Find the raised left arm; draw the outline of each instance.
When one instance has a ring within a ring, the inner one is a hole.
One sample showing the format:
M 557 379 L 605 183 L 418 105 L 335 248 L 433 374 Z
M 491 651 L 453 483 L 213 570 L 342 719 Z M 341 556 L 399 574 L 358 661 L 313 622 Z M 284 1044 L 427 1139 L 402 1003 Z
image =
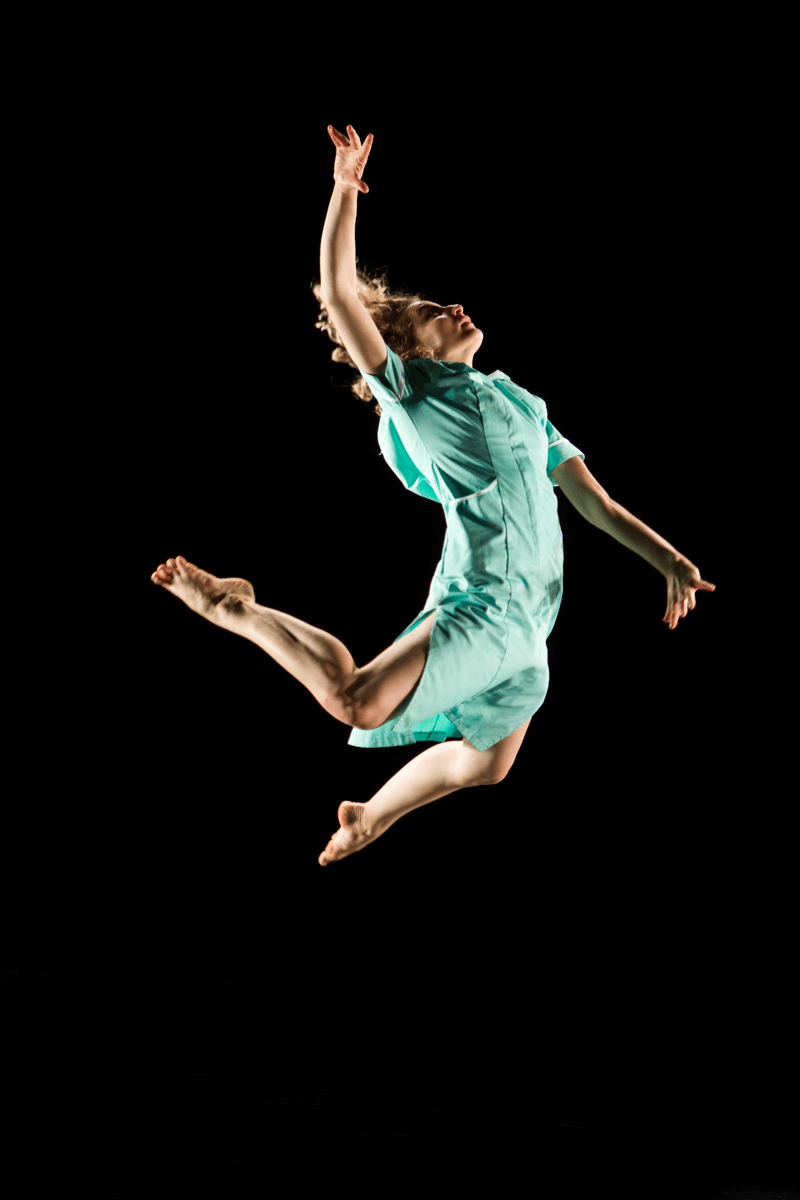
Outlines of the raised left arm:
M 668 586 L 668 601 L 664 621 L 675 628 L 680 617 L 686 615 L 688 608 L 695 608 L 695 591 L 699 588 L 713 592 L 716 586 L 700 578 L 698 569 L 663 538 L 612 499 L 606 491 L 592 475 L 579 457 L 574 456 L 553 469 L 552 478 L 584 518 L 642 557 L 666 577 Z

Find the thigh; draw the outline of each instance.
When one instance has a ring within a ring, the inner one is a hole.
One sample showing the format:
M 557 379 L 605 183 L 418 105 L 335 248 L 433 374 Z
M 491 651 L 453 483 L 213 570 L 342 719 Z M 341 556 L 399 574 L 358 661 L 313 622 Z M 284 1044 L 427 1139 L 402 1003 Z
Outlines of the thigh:
M 461 746 L 464 758 L 463 763 L 467 778 L 474 778 L 477 782 L 498 781 L 505 777 L 513 764 L 532 718 L 528 718 L 519 728 L 485 751 L 479 751 L 466 739 L 462 739 Z
M 430 637 L 436 615 L 435 609 L 414 629 L 389 646 L 370 662 L 357 670 L 352 683 L 347 689 L 348 695 L 368 727 L 375 728 L 384 723 L 419 681 L 424 670 L 430 645 Z

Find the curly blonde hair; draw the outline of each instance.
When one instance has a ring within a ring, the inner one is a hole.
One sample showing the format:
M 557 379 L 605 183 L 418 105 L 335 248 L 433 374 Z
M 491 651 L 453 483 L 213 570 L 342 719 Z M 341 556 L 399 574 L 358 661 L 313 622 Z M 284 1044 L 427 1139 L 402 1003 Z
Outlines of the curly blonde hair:
M 384 272 L 368 272 L 356 266 L 357 288 L 358 299 L 368 311 L 385 342 L 403 362 L 416 358 L 435 358 L 434 351 L 418 342 L 416 327 L 407 307 L 414 302 L 429 302 L 428 297 L 401 289 L 391 288 Z M 320 307 L 320 318 L 314 327 L 325 332 L 336 345 L 331 355 L 332 361 L 351 365 L 358 372 L 350 386 L 352 393 L 361 401 L 368 403 L 375 400 L 368 384 L 344 346 L 322 298 L 320 283 L 311 283 L 311 289 Z M 383 411 L 376 400 L 372 410 L 379 415 Z

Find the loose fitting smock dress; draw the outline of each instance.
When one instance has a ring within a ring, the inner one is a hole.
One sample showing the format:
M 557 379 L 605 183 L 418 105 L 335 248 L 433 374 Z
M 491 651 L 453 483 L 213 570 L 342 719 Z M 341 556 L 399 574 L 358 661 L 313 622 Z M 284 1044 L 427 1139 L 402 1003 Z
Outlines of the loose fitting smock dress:
M 584 455 L 549 422 L 545 401 L 513 383 L 502 370 L 488 376 L 463 363 L 416 358 L 404 363 L 389 347 L 384 378 L 361 372 L 382 408 L 377 437 L 384 459 L 408 490 L 443 506 L 446 523 L 443 551 L 422 610 L 395 641 L 399 641 L 435 610 L 426 665 L 417 684 L 380 728 L 351 731 L 348 745 L 372 748 L 464 736 L 477 750 L 486 750 L 517 729 L 542 706 L 550 682 L 546 641 L 552 630 L 561 604 L 563 579 L 563 540 L 551 471 L 567 458 Z

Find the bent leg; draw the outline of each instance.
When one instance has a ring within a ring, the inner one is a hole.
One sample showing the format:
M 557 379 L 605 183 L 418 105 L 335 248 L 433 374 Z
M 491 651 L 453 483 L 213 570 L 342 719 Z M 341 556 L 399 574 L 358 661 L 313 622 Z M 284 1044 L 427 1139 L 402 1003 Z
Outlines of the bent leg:
M 293 616 L 256 603 L 253 585 L 241 578 L 221 579 L 179 557 L 161 564 L 151 576 L 153 582 L 171 592 L 207 620 L 255 643 L 307 688 L 322 707 L 342 723 L 359 728 L 372 728 L 379 724 L 374 715 L 389 696 L 392 708 L 397 707 L 422 675 L 435 614 L 389 648 L 365 668 L 358 669 L 348 649 L 338 638 Z
M 479 751 L 465 738 L 460 744 L 464 756 L 465 770 L 475 775 L 483 775 L 488 781 L 497 782 L 505 778 L 514 762 L 532 718 L 528 718 L 519 728 L 485 751 Z
M 481 785 L 489 781 L 482 775 L 473 776 L 466 767 L 461 742 L 445 741 L 428 748 L 411 760 L 385 784 L 364 807 L 371 826 L 382 832 L 406 813 L 460 789 Z
M 350 652 L 338 638 L 295 617 L 261 605 L 236 595 L 224 601 L 224 626 L 232 631 L 253 641 L 306 687 L 325 710 L 344 724 L 361 729 L 376 728 L 397 707 L 419 680 L 425 665 L 435 613 L 363 668 L 357 668 Z
M 424 671 L 430 646 L 431 632 L 437 615 L 435 610 L 414 629 L 388 647 L 367 665 L 357 670 L 346 692 L 347 698 L 360 714 L 360 728 L 373 729 L 385 723 L 418 683 Z
M 354 804 L 345 800 L 339 807 L 340 828 L 331 838 L 318 860 L 324 866 L 360 850 L 380 836 L 401 817 L 414 809 L 459 790 L 492 782 L 482 777 L 474 779 L 468 770 L 460 741 L 436 743 L 409 761 L 365 804 Z
M 356 665 L 348 649 L 338 638 L 295 617 L 261 605 L 241 597 L 232 597 L 224 602 L 225 614 L 223 622 L 226 628 L 255 643 L 307 688 L 324 709 L 344 724 L 354 726 L 357 714 L 344 697 L 357 673 Z

